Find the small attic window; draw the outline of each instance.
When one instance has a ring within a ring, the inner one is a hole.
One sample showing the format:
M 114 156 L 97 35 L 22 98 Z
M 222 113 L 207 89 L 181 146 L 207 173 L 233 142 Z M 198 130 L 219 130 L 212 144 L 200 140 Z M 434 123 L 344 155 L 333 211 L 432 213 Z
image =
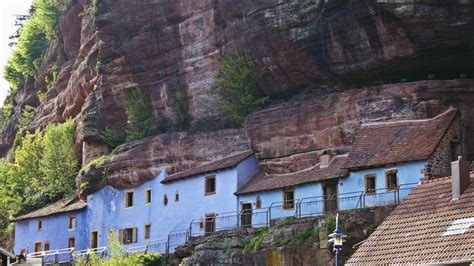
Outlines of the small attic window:
M 40 231 L 42 231 L 43 227 L 43 222 L 40 218 L 40 220 L 38 220 L 37 226 L 37 230 Z
M 146 189 L 145 192 L 145 204 L 150 204 L 152 201 L 152 190 L 150 189 Z
M 168 198 L 166 194 L 163 196 L 163 202 L 164 206 L 167 206 L 168 202 Z
M 175 196 L 175 202 L 179 202 L 179 193 L 180 192 L 176 191 Z
M 134 191 L 132 190 L 133 191 L 129 191 L 125 192 L 125 208 L 129 208 L 134 206 Z
M 262 204 L 260 196 L 258 195 L 256 198 L 256 203 L 255 204 L 257 209 L 261 208 L 261 204 Z

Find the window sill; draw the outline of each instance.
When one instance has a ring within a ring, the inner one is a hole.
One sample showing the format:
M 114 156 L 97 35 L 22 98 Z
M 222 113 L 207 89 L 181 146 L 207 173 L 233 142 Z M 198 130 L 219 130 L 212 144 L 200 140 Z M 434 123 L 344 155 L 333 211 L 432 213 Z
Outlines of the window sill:
M 207 192 L 206 191 L 205 196 L 215 195 L 217 193 L 215 192 Z

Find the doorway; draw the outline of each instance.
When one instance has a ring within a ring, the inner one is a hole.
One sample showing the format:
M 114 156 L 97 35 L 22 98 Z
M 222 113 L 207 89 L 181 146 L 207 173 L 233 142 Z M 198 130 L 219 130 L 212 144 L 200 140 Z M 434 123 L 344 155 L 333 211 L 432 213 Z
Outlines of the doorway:
M 334 181 L 328 181 L 323 183 L 324 206 L 324 212 L 330 212 L 337 211 L 338 209 L 338 200 L 337 191 L 338 181 L 336 180 Z
M 93 249 L 97 248 L 98 246 L 98 233 L 97 231 L 93 231 L 92 233 L 91 231 L 91 237 L 90 248 Z
M 204 230 L 206 235 L 211 233 L 215 231 L 215 214 L 206 214 L 205 217 L 205 221 Z
M 241 206 L 242 206 L 241 219 L 241 226 L 244 227 L 251 227 L 252 225 L 252 203 L 242 203 Z

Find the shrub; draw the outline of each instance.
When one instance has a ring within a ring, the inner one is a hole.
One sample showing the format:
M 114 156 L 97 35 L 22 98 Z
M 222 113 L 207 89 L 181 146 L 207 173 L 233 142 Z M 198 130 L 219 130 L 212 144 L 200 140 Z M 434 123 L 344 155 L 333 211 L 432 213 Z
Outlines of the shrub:
M 149 98 L 138 90 L 136 89 L 129 92 L 128 96 L 128 100 L 126 105 L 127 125 L 127 133 L 126 140 L 131 141 L 144 138 L 150 136 L 155 135 L 158 131 L 158 127 L 156 122 L 153 116 L 152 110 Z
M 126 133 L 122 131 L 109 128 L 107 128 L 101 132 L 100 136 L 101 140 L 105 143 L 111 148 L 113 149 L 122 144 L 125 143 L 127 137 Z
M 263 95 L 258 85 L 259 76 L 256 74 L 256 70 L 254 66 L 243 53 L 239 52 L 233 57 L 224 57 L 221 62 L 220 68 L 215 82 L 218 87 L 220 87 L 220 92 L 218 95 L 218 100 L 223 108 L 225 113 L 230 116 L 233 120 L 241 126 L 244 126 L 246 116 L 257 109 L 262 107 L 270 101 L 269 97 Z
M 110 257 L 101 259 L 96 256 L 92 256 L 89 260 L 82 259 L 76 263 L 79 266 L 111 266 L 134 265 L 144 265 L 142 266 L 161 265 L 161 257 L 159 253 L 136 254 L 132 254 L 128 255 L 123 248 L 123 246 L 117 241 L 114 230 L 110 230 L 109 235 L 109 243 L 108 243 L 110 254 L 109 252 Z
M 265 228 L 261 230 L 260 230 L 258 234 L 255 237 L 251 238 L 249 242 L 245 243 L 243 249 L 243 253 L 247 253 L 251 251 L 255 251 L 260 249 L 263 239 L 270 233 L 270 229 L 269 228 Z
M 175 101 L 173 105 L 175 113 L 175 117 L 173 122 L 172 127 L 174 131 L 182 131 L 186 130 L 189 126 L 189 125 L 191 118 L 189 114 L 188 105 L 188 97 L 187 92 L 185 87 L 180 84 L 178 84 L 176 88 L 177 92 L 177 95 Z

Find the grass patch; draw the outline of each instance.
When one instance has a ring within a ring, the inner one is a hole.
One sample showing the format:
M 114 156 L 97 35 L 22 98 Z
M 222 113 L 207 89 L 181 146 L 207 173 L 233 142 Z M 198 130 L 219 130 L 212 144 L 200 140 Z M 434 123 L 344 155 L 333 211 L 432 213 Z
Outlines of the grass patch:
M 250 239 L 250 241 L 244 244 L 243 252 L 244 254 L 249 252 L 259 250 L 261 246 L 261 244 L 265 236 L 266 237 L 270 232 L 270 228 L 265 228 L 261 230 L 260 230 L 256 236 Z

